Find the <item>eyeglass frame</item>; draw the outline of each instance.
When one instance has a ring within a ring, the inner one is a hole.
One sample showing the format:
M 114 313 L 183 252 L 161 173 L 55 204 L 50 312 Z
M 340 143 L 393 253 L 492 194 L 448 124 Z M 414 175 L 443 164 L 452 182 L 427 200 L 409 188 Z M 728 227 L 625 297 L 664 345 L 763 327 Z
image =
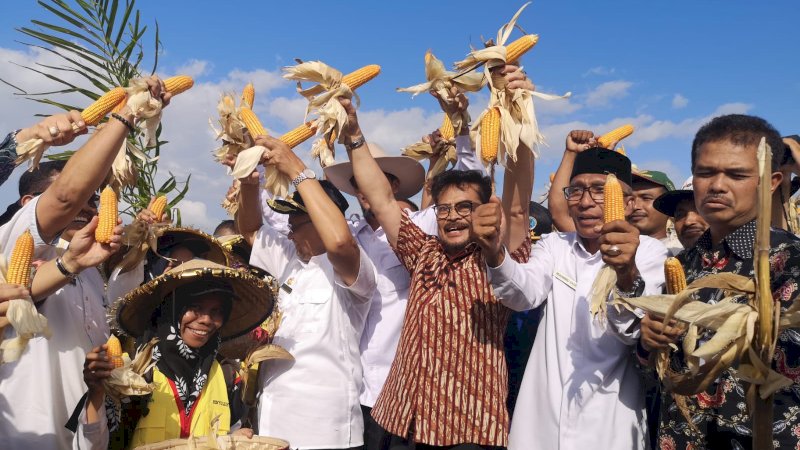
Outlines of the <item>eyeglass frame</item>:
M 434 212 L 437 219 L 447 219 L 450 215 L 451 211 L 455 211 L 456 215 L 463 218 L 470 216 L 476 207 L 481 204 L 468 200 L 464 200 L 453 204 L 437 204 L 433 205 Z M 468 204 L 469 206 L 467 212 L 463 213 L 459 211 L 458 205 L 463 205 Z M 442 209 L 446 212 L 444 214 L 440 213 L 440 209 Z
M 604 203 L 604 185 L 590 185 L 588 186 L 568 186 L 562 189 L 567 202 L 575 204 L 580 203 L 587 191 L 592 201 L 599 205 Z M 573 189 L 582 191 L 579 197 L 571 201 L 568 191 Z M 623 192 L 624 203 L 626 203 L 632 200 L 633 198 L 632 194 Z M 591 188 L 599 189 L 600 193 L 603 197 L 602 200 L 597 200 L 594 196 L 598 194 L 598 192 L 592 193 Z

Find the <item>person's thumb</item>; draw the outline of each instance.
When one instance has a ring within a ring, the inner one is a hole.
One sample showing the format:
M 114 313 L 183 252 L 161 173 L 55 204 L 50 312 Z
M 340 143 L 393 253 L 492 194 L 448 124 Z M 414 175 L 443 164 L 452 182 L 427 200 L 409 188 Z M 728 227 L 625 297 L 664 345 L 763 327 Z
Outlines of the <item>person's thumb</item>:
M 87 224 L 76 233 L 76 235 L 85 236 L 93 236 L 98 225 L 99 221 L 99 216 L 95 215 Z
M 496 195 L 492 195 L 489 201 L 489 203 L 501 204 L 501 202 L 500 198 Z

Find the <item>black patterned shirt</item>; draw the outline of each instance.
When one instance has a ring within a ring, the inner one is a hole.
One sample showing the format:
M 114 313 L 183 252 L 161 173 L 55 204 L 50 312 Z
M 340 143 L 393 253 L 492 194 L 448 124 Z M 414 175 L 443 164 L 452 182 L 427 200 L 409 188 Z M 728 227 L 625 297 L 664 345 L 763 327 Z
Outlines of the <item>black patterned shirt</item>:
M 747 413 L 745 393 L 749 385 L 739 379 L 735 369 L 727 369 L 702 393 L 687 398 L 688 411 L 699 432 L 690 427 L 670 393 L 663 393 L 657 448 L 666 450 L 733 449 L 748 449 L 752 447 L 752 420 Z M 754 249 L 756 225 L 755 220 L 741 227 L 723 239 L 719 245 L 712 246 L 710 231 L 706 231 L 698 240 L 695 247 L 681 253 L 678 257 L 685 269 L 688 283 L 711 274 L 729 272 L 749 277 L 754 277 Z M 800 448 L 800 329 L 785 329 L 779 335 L 772 368 L 792 380 L 793 384 L 776 392 L 774 396 L 774 439 L 776 448 Z M 774 299 L 784 312 L 798 295 L 798 280 L 800 276 L 800 239 L 783 230 L 772 229 L 770 239 L 770 281 Z M 698 298 L 708 303 L 716 303 L 725 297 L 721 289 L 705 288 L 697 293 Z M 682 352 L 675 352 L 670 362 L 672 370 L 686 372 Z M 677 348 L 682 348 L 680 341 Z

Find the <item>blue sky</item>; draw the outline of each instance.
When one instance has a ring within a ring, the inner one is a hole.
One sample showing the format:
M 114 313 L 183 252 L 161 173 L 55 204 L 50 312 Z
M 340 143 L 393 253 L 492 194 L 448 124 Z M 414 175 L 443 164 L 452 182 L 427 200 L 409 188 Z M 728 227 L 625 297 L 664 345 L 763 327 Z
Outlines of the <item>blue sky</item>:
M 549 1 L 531 3 L 518 22 L 528 33 L 540 34 L 539 44 L 523 58 L 523 65 L 541 92 L 574 93 L 570 101 L 536 102 L 538 118 L 550 146 L 543 149 L 536 171 L 539 192 L 560 158 L 566 133 L 572 128 L 588 128 L 600 133 L 623 123 L 634 123 L 638 131 L 625 143 L 629 155 L 640 167 L 667 171 L 679 185 L 689 173 L 689 149 L 693 134 L 702 123 L 720 112 L 745 112 L 765 117 L 784 134 L 800 133 L 800 35 L 796 31 L 800 5 L 795 1 L 682 1 L 660 2 L 620 1 Z M 293 62 L 293 58 L 319 59 L 346 72 L 367 64 L 381 64 L 382 75 L 359 90 L 365 133 L 392 154 L 438 125 L 442 117 L 433 98 L 396 93 L 395 88 L 424 82 L 423 54 L 428 47 L 447 64 L 460 59 L 474 46 L 493 36 L 523 3 L 503 1 L 419 2 L 366 2 L 166 1 L 138 0 L 145 22 L 159 21 L 164 48 L 159 73 L 189 72 L 199 84 L 165 112 L 164 125 L 169 141 L 163 169 L 195 174 L 188 206 L 190 218 L 205 229 L 225 216 L 218 205 L 228 183 L 222 170 L 210 161 L 210 153 L 216 146 L 207 124 L 220 93 L 240 90 L 246 81 L 257 81 L 257 112 L 270 130 L 280 133 L 299 123 L 304 106 L 290 83 L 281 82 L 278 69 Z M 17 1 L 0 16 L 0 76 L 14 78 L 33 86 L 47 86 L 46 82 L 21 73 L 7 62 L 39 58 L 15 41 L 23 37 L 13 30 L 35 18 L 50 19 L 33 1 Z M 10 130 L 33 122 L 32 112 L 47 112 L 41 107 L 11 97 L 11 91 L 2 87 L 0 94 L 9 107 L 0 117 L 0 127 Z M 0 203 L 7 204 L 16 198 L 16 176 L 0 189 Z M 487 100 L 486 93 L 471 98 L 475 117 Z

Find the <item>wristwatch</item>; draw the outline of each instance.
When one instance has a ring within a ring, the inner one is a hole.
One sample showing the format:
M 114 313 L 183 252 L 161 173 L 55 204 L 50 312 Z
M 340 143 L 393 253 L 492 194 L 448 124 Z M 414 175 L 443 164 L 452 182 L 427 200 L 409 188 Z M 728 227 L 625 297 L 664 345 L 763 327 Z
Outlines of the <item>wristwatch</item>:
M 292 185 L 296 190 L 300 183 L 308 179 L 316 179 L 316 175 L 314 171 L 308 168 L 306 168 L 296 177 L 291 181 Z
M 366 142 L 364 137 L 362 135 L 362 137 L 351 142 L 345 145 L 347 151 L 352 151 L 363 146 Z

